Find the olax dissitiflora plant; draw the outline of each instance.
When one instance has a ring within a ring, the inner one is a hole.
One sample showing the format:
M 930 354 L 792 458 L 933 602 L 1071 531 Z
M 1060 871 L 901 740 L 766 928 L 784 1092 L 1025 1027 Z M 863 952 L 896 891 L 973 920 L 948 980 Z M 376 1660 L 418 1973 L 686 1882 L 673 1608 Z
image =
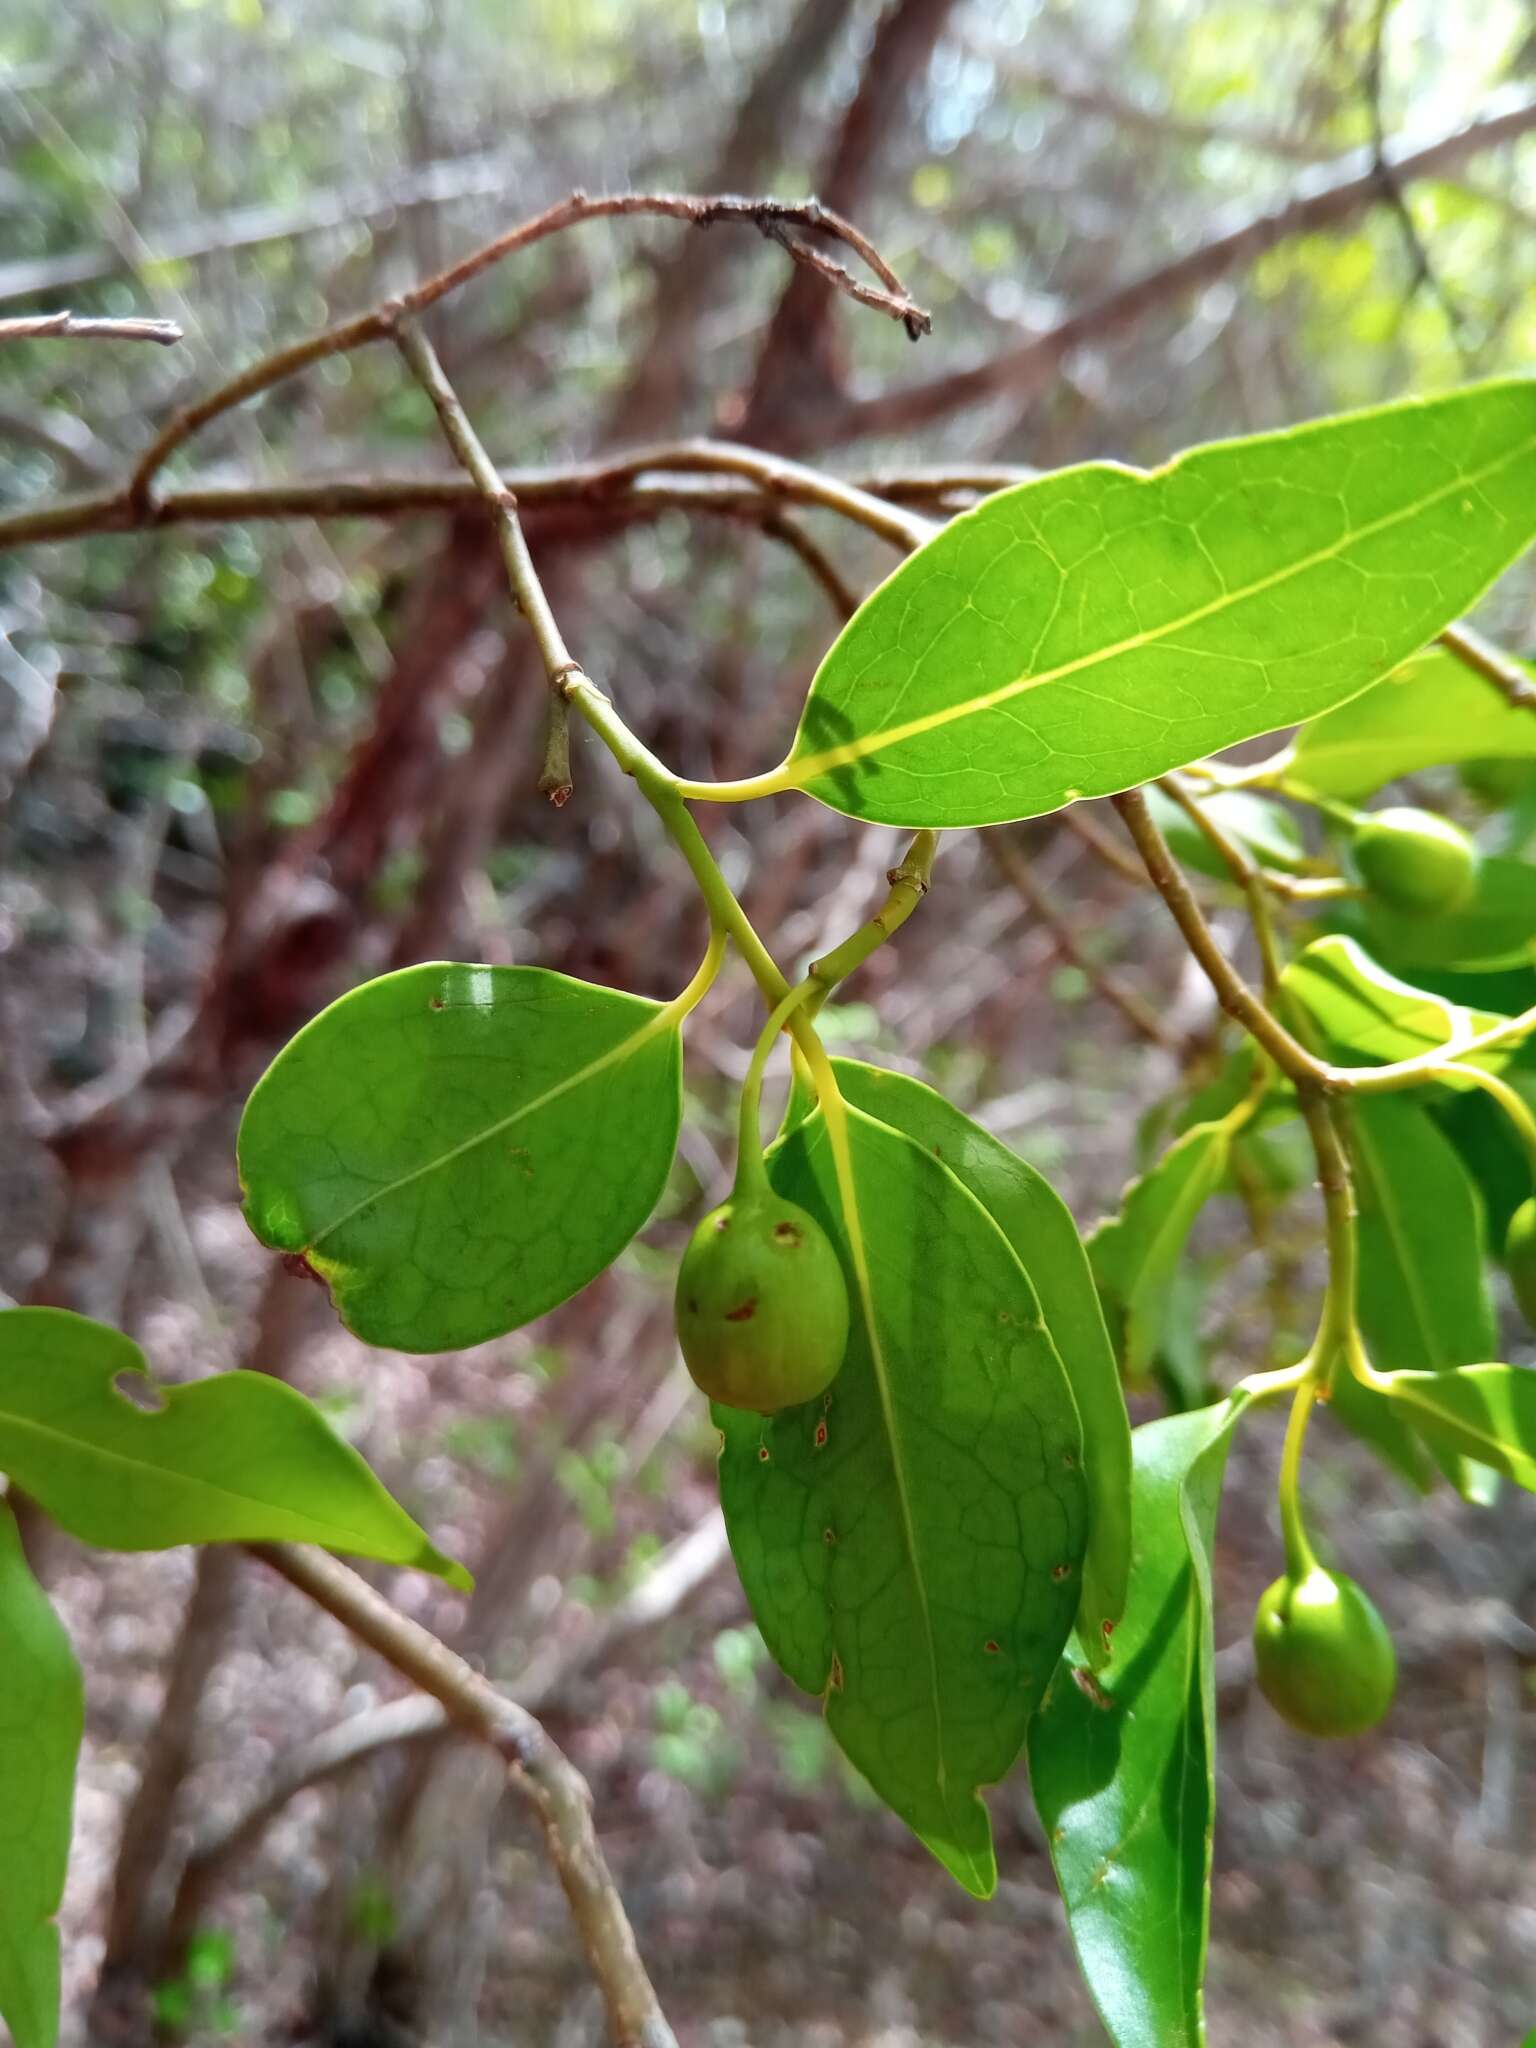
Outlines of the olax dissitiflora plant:
M 1254 1642 L 1262 1691 L 1299 1730 L 1344 1737 L 1381 1721 L 1396 1679 L 1390 1636 L 1363 1590 L 1316 1561 L 1300 1488 L 1308 1420 L 1323 1403 L 1416 1486 L 1536 1485 L 1536 1375 L 1499 1360 L 1490 1245 L 1505 1248 L 1519 1301 L 1532 1311 L 1536 869 L 1427 810 L 1358 810 L 1403 777 L 1462 762 L 1536 759 L 1526 671 L 1456 623 L 1536 536 L 1536 381 L 1502 381 L 1193 450 L 1151 474 L 1095 462 L 1004 488 L 942 525 L 828 479 L 774 472 L 906 553 L 826 651 L 782 761 L 738 782 L 691 782 L 654 754 L 571 653 L 543 595 L 509 497 L 411 314 L 421 295 L 355 339 L 393 338 L 483 495 L 550 680 L 555 722 L 581 720 L 663 826 L 711 935 L 696 976 L 661 1003 L 532 966 L 416 965 L 366 983 L 324 1010 L 277 1056 L 246 1105 L 237 1151 L 250 1228 L 326 1280 L 342 1322 L 368 1342 L 423 1354 L 487 1342 L 568 1299 L 620 1255 L 656 1207 L 678 1147 L 686 1024 L 728 959 L 753 979 L 767 1020 L 744 1090 L 738 1182 L 684 1253 L 675 1298 L 683 1354 L 715 1406 L 721 1498 L 746 1598 L 768 1648 L 878 1794 L 968 1892 L 989 1897 L 998 1878 L 985 1792 L 1026 1761 L 1083 1967 L 1111 2038 L 1123 2048 L 1191 2048 L 1200 2038 L 1214 1790 L 1212 1548 L 1232 1433 L 1260 1408 L 1291 1404 L 1277 1500 L 1287 1570 L 1261 1601 Z M 1087 1243 L 1041 1174 L 922 1081 L 829 1053 L 816 1023 L 824 999 L 943 884 L 942 831 L 1002 826 L 1109 796 L 1150 883 L 1221 1004 L 1222 1058 L 1181 1082 L 1137 1177 Z M 242 1373 L 166 1390 L 156 1413 L 123 1402 L 114 1380 L 146 1365 L 124 1336 L 66 1314 L 20 1309 L 0 1318 L 0 1467 L 78 1537 L 117 1549 L 229 1540 L 324 1546 L 462 1578 L 296 1392 Z M 1309 1144 L 1328 1266 L 1307 1350 L 1131 1431 L 1121 1385 L 1179 1387 L 1167 1340 L 1183 1246 L 1202 1207 L 1251 1171 L 1287 1121 Z M 21 2048 L 49 2048 L 56 2019 L 56 1932 L 81 1706 L 70 1649 L 0 1512 L 0 1613 L 8 1643 L 0 1806 L 28 1819 L 0 1832 L 0 2006 Z M 795 978 L 749 920 L 696 824 L 693 807 L 798 797 L 911 835 L 870 920 Z M 316 1567 L 279 1564 L 474 1726 L 485 1684 Z M 651 2012 L 638 1953 L 591 1943 L 613 2010 Z M 782 1127 L 764 1150 L 757 1125 L 765 1061 L 787 1041 L 794 1079 Z M 1241 976 L 1203 907 L 1221 894 L 1246 909 L 1257 972 Z M 1240 769 L 1217 756 L 1270 732 L 1291 737 Z

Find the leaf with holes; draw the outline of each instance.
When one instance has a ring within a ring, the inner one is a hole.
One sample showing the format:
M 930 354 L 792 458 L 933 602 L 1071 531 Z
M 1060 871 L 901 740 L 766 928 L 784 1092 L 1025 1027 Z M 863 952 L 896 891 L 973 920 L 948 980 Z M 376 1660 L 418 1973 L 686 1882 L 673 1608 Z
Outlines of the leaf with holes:
M 1497 382 L 1191 451 L 1151 474 L 1099 463 L 1067 469 L 990 497 L 920 547 L 857 611 L 818 669 L 787 761 L 745 790 L 800 788 L 848 816 L 913 827 L 1001 823 L 1134 786 L 1212 751 L 1328 712 L 1385 676 L 1473 603 L 1536 535 L 1536 381 Z
M 1115 2048 L 1199 2048 L 1204 2040 L 1201 1991 L 1208 1933 L 1215 1753 L 1211 1555 L 1217 1507 L 1232 1428 L 1244 1404 L 1236 1397 L 1218 1406 L 1146 1424 L 1133 1432 L 1135 1545 L 1129 1601 L 1109 1666 L 1095 1675 L 1065 1659 L 1029 1735 L 1030 1777 L 1084 1974 Z
M 1096 1662 L 1107 1656 L 1110 1634 L 1123 1612 L 1130 1567 L 1130 1428 L 1118 1374 L 1092 1275 L 1071 1213 L 1040 1173 L 932 1089 L 909 1077 L 848 1060 L 832 1062 L 846 1099 L 878 1120 L 905 1133 L 937 1157 L 984 1206 L 1007 1239 L 1034 1289 L 1046 1326 L 1071 1383 L 1082 1428 L 1090 1515 L 1077 1628 L 1086 1653 Z
M 1026 1275 L 998 1226 L 960 1180 L 918 1143 L 837 1101 L 802 1124 L 771 1153 L 773 1186 L 817 1215 L 844 1257 L 854 1309 L 848 1355 L 827 1396 L 767 1419 L 718 1407 L 721 1493 L 733 1551 L 757 1623 L 775 1659 L 798 1685 L 823 1697 L 830 1731 L 873 1787 L 968 1891 L 988 1897 L 997 1882 L 990 1826 L 979 1792 L 1008 1772 L 1075 1618 L 1086 1537 L 1082 1437 L 1072 1393 Z
M 1087 1240 L 1088 1256 L 1098 1288 L 1120 1326 L 1120 1338 L 1126 1375 L 1144 1381 L 1160 1348 L 1174 1280 L 1191 1229 L 1203 1205 L 1223 1184 L 1230 1156 L 1233 1122 L 1224 1119 L 1194 1126 L 1173 1144 L 1149 1173 L 1132 1182 L 1124 1193 L 1120 1214 L 1100 1224 Z
M 228 1372 L 180 1386 L 155 1385 L 139 1348 L 115 1329 L 60 1309 L 18 1308 L 0 1312 L 0 1467 L 79 1540 L 108 1549 L 142 1550 L 216 1541 L 296 1541 L 421 1569 L 468 1589 L 469 1575 L 434 1546 L 312 1404 L 289 1386 L 258 1372 Z M 157 1405 L 140 1408 L 130 1396 L 139 1386 Z M 126 1392 L 115 1383 L 131 1375 Z
M 55 1916 L 61 1903 L 70 1841 L 74 1781 L 83 1720 L 82 1681 L 69 1641 L 48 1600 L 29 1570 L 11 1511 L 0 1502 L 0 1639 L 5 1645 L 5 1682 L 0 1701 L 0 2012 L 17 2048 L 53 2048 L 59 2028 L 60 1950 Z
M 650 1216 L 671 1168 L 681 1117 L 681 1010 L 539 969 L 434 964 L 406 969 L 370 982 L 322 1011 L 280 1054 L 251 1095 L 240 1127 L 238 1154 L 248 1220 L 264 1244 L 300 1255 L 328 1282 L 343 1322 L 370 1343 L 429 1353 L 478 1343 L 521 1325 L 570 1297 L 611 1263 Z

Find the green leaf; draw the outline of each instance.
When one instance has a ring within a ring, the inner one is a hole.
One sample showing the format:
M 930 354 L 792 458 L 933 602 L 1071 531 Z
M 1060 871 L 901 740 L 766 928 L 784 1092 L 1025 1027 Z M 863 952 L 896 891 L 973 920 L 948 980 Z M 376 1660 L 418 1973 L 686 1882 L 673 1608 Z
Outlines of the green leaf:
M 0 1501 L 0 1638 L 5 1648 L 4 1705 L 0 1717 L 0 2011 L 17 2048 L 52 2048 L 59 2030 L 60 1948 L 55 1918 L 62 1899 L 71 1834 L 74 1782 L 84 1716 L 81 1677 L 68 1637 L 27 1564 L 13 1516 Z
M 1357 1171 L 1359 1264 L 1356 1307 L 1368 1350 L 1380 1367 L 1436 1370 L 1489 1357 L 1497 1348 L 1496 1321 L 1486 1282 L 1482 1213 L 1476 1191 L 1453 1146 L 1421 1107 L 1404 1096 L 1357 1097 L 1351 1105 L 1350 1126 Z
M 1162 1157 L 1154 1168 L 1126 1188 L 1119 1215 L 1099 1225 L 1086 1241 L 1090 1263 L 1101 1294 L 1121 1311 L 1123 1360 L 1128 1378 L 1142 1381 L 1151 1370 L 1161 1344 L 1174 1276 L 1198 1211 L 1222 1184 L 1228 1166 L 1233 1125 L 1228 1118 L 1191 1127 Z
M 1323 795 L 1351 801 L 1369 795 L 1387 783 L 1432 766 L 1485 758 L 1536 757 L 1536 717 L 1506 701 L 1495 688 L 1442 648 L 1424 650 L 1362 695 L 1304 726 L 1276 767 L 1287 779 Z
M 1507 1020 L 1496 1014 L 1470 1008 L 1402 981 L 1372 960 L 1354 939 L 1335 934 L 1314 941 L 1289 963 L 1280 977 L 1286 993 L 1303 1008 L 1329 1043 L 1335 1057 L 1356 1064 L 1387 1064 L 1443 1049 L 1449 1057 L 1472 1038 Z M 1518 1039 L 1473 1056 L 1477 1064 L 1497 1072 L 1515 1056 Z M 1469 1088 L 1473 1083 L 1447 1080 L 1442 1085 Z
M 1536 1490 L 1536 1370 L 1483 1362 L 1440 1372 L 1405 1371 L 1384 1375 L 1382 1390 L 1435 1449 L 1493 1468 L 1527 1489 Z
M 1455 967 L 1467 972 L 1492 972 L 1536 960 L 1536 865 L 1487 855 L 1480 861 L 1470 898 L 1450 912 L 1432 917 L 1405 915 L 1369 900 L 1363 910 L 1363 928 L 1372 953 L 1407 969 Z M 1526 722 L 1536 729 L 1536 717 L 1525 713 Z
M 1023 1268 L 984 1207 L 929 1150 L 855 1109 L 837 1103 L 798 1126 L 770 1155 L 774 1187 L 818 1216 L 844 1257 L 854 1308 L 848 1358 L 822 1400 L 765 1419 L 719 1407 L 721 1498 L 741 1579 L 770 1652 L 798 1686 L 823 1696 L 829 1729 L 871 1785 L 971 1893 L 988 1897 L 997 1882 L 990 1825 L 979 1791 L 1009 1771 L 1075 1618 L 1087 1534 L 1081 1434 L 1071 1390 Z
M 263 1243 L 303 1256 L 330 1285 L 340 1317 L 358 1336 L 382 1346 L 427 1353 L 475 1344 L 517 1327 L 564 1301 L 609 1265 L 646 1221 L 661 1194 L 675 1150 L 681 1115 L 680 1011 L 540 969 L 432 964 L 372 980 L 323 1011 L 281 1053 L 253 1092 L 241 1122 L 238 1151 L 248 1219 Z
M 1202 755 L 1332 710 L 1392 670 L 1471 604 L 1536 534 L 1536 382 L 1499 382 L 1193 451 L 1151 474 L 1099 463 L 1068 469 L 990 497 L 925 543 L 859 608 L 819 667 L 787 761 L 752 787 L 800 788 L 847 815 L 911 827 L 1001 823 L 1134 786 Z
M 1220 1405 L 1150 1423 L 1134 1430 L 1134 1561 L 1127 1615 L 1115 1637 L 1112 1663 L 1096 1676 L 1065 1659 L 1028 1737 L 1030 1776 L 1084 1974 L 1115 2048 L 1198 2048 L 1204 2039 L 1201 1990 L 1208 1932 L 1215 1752 L 1211 1546 L 1230 1432 L 1245 1403 L 1236 1397 Z
M 1093 1278 L 1072 1215 L 1042 1175 L 932 1089 L 911 1078 L 847 1060 L 835 1060 L 834 1069 L 846 1099 L 886 1125 L 905 1133 L 943 1162 L 990 1214 L 1023 1266 L 1073 1390 L 1082 1429 L 1090 1519 L 1077 1626 L 1086 1651 L 1095 1662 L 1105 1657 L 1110 1633 L 1123 1613 L 1130 1568 L 1131 1427 Z
M 1341 1367 L 1335 1374 L 1325 1410 L 1374 1451 L 1379 1459 L 1414 1491 L 1427 1496 L 1435 1485 L 1435 1466 L 1425 1446 L 1386 1397 Z
M 462 1567 L 443 1556 L 311 1404 L 286 1384 L 258 1372 L 229 1372 L 177 1387 L 153 1383 L 143 1354 L 126 1335 L 61 1309 L 17 1308 L 0 1312 L 0 1467 L 79 1540 L 108 1549 L 141 1550 L 217 1541 L 297 1541 L 422 1569 L 466 1590 L 472 1582 Z M 140 1407 L 117 1383 L 122 1376 L 156 1406 Z
M 1268 867 L 1291 873 L 1301 867 L 1307 857 L 1305 844 L 1292 814 L 1276 802 L 1246 790 L 1226 790 L 1199 797 L 1200 806 L 1226 836 L 1235 840 Z M 1226 864 L 1183 806 L 1154 784 L 1146 792 L 1149 808 L 1158 827 L 1181 865 L 1223 881 L 1231 879 Z

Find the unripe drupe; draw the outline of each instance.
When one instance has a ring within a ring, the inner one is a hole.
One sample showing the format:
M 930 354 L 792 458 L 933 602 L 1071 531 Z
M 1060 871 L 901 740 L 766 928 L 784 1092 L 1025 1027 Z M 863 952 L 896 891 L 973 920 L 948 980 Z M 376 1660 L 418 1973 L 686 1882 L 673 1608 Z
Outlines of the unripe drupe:
M 1258 1685 L 1275 1710 L 1295 1728 L 1318 1737 L 1348 1736 L 1367 1730 L 1382 1719 L 1394 1697 L 1397 1660 L 1391 1636 L 1375 1605 L 1354 1580 L 1314 1564 L 1298 1579 L 1283 1577 L 1269 1586 L 1258 1603 L 1253 1635 Z
M 691 1376 L 704 1393 L 727 1406 L 769 1414 L 816 1397 L 832 1382 L 842 1362 L 849 1329 L 849 1301 L 842 1269 L 830 1239 L 813 1216 L 763 1185 L 738 1191 L 697 1226 L 680 1267 L 675 1302 L 679 1342 Z
M 1357 871 L 1368 892 L 1387 908 L 1406 914 L 1439 915 L 1454 909 L 1471 894 L 1478 866 L 1478 852 L 1467 835 L 1451 822 L 1423 809 L 1398 805 L 1362 817 L 1354 832 L 1350 847 Z

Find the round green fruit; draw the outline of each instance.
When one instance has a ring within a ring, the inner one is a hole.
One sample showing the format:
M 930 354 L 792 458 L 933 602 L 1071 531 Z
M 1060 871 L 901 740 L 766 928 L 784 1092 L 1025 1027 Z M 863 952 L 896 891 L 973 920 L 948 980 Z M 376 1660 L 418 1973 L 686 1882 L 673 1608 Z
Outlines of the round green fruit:
M 1396 1656 L 1391 1636 L 1375 1605 L 1353 1580 L 1315 1565 L 1299 1580 L 1280 1578 L 1267 1589 L 1258 1603 L 1253 1634 L 1258 1684 L 1267 1699 L 1291 1726 L 1314 1736 L 1335 1737 L 1357 1734 L 1379 1723 L 1391 1703 L 1396 1683 Z
M 826 1233 L 806 1210 L 769 1192 L 739 1194 L 704 1218 L 691 1239 L 680 1268 L 674 1303 L 681 1350 L 694 1381 L 712 1399 L 730 1407 L 770 1414 L 816 1397 L 830 1384 L 842 1363 L 849 1327 L 848 1294 L 840 1261 Z
M 1478 866 L 1478 852 L 1466 834 L 1448 820 L 1414 807 L 1392 807 L 1366 816 L 1357 827 L 1350 845 L 1355 865 L 1368 892 L 1389 909 L 1412 914 L 1440 914 L 1452 910 L 1471 894 Z
M 1536 1327 L 1536 1196 L 1526 1199 L 1515 1211 L 1508 1226 L 1505 1242 L 1504 1260 L 1516 1300 L 1527 1321 Z

